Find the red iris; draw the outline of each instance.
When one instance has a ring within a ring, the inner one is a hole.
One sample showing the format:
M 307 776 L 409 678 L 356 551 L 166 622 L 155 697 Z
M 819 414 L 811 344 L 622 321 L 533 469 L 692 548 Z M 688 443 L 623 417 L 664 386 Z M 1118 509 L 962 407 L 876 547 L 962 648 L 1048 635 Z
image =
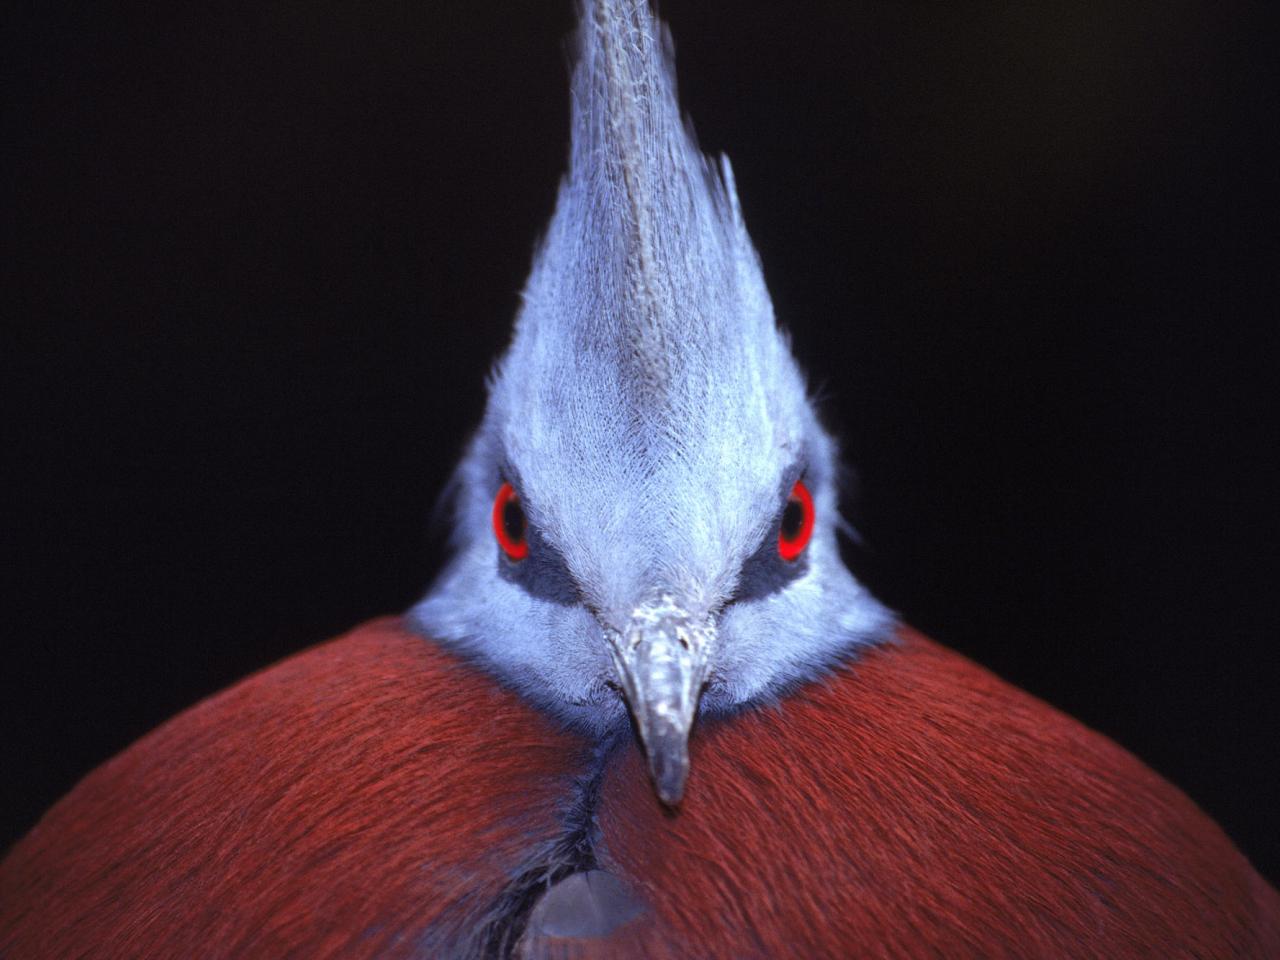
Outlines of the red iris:
M 808 489 L 802 481 L 796 481 L 783 512 L 779 532 L 778 551 L 784 561 L 795 561 L 809 544 L 813 529 L 815 516 L 812 497 Z
M 496 538 L 500 546 L 509 558 L 516 561 L 524 559 L 528 555 L 529 549 L 526 535 L 527 521 L 518 495 L 510 483 L 503 483 L 495 498 L 492 516 L 492 524 Z

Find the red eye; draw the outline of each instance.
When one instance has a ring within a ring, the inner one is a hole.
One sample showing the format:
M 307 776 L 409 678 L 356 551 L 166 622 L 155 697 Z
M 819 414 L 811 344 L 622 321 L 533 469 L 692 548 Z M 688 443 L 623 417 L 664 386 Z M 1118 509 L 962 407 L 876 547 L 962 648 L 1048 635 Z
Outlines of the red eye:
M 527 521 L 518 495 L 510 483 L 504 483 L 496 495 L 493 508 L 492 521 L 494 532 L 500 546 L 509 558 L 516 561 L 524 559 L 528 555 L 529 549 L 526 537 Z
M 779 531 L 778 548 L 781 557 L 786 561 L 795 561 L 804 550 L 810 541 L 815 519 L 812 496 L 803 482 L 797 480 L 791 492 L 783 512 Z

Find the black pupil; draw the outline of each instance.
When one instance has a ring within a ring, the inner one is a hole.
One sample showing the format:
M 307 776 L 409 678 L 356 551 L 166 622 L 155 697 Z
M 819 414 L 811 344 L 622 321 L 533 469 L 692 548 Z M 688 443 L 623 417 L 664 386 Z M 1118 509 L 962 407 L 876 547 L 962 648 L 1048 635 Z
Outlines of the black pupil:
M 782 514 L 781 527 L 782 536 L 787 540 L 793 540 L 800 534 L 803 522 L 803 507 L 799 500 L 793 499 L 788 501 Z
M 513 497 L 508 499 L 503 508 L 502 520 L 505 534 L 512 543 L 519 543 L 523 540 L 525 533 L 525 516 L 518 500 Z

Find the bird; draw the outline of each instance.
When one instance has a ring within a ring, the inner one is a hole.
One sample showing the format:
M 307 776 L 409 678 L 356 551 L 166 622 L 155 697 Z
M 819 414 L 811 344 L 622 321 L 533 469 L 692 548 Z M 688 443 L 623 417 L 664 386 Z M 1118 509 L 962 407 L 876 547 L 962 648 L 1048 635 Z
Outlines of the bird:
M 56 805 L 0 862 L 0 957 L 695 957 L 1280 957 L 1280 897 L 1195 803 L 1119 746 L 907 626 L 850 574 L 838 551 L 840 458 L 774 312 L 727 160 L 704 156 L 678 106 L 670 35 L 645 0 L 582 0 L 572 76 L 570 165 L 530 272 L 510 343 L 490 376 L 486 409 L 450 484 L 453 523 L 447 564 L 419 604 L 286 659 L 183 712 L 92 772 Z

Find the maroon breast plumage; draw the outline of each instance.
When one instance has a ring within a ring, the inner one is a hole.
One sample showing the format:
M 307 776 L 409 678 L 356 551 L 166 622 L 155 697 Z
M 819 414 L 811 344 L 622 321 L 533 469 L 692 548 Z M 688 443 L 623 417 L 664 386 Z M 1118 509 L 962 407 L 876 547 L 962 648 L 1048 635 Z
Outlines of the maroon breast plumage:
M 641 957 L 1176 957 L 1272 957 L 1280 955 L 1280 900 L 1228 840 L 1187 798 L 1113 743 L 911 631 L 775 704 L 705 723 L 693 740 L 694 774 L 679 812 L 664 809 L 653 794 L 640 748 L 625 737 L 606 752 L 559 728 L 488 677 L 387 618 L 283 662 L 188 710 L 91 774 L 10 852 L 0 868 L 0 955 L 11 960 L 48 957 L 442 957 L 474 955 Z M 557 926 L 540 917 L 537 896 L 576 864 L 597 879 L 597 914 Z
M 379 620 L 257 674 L 180 715 L 92 773 L 11 851 L 0 870 L 0 957 L 366 957 L 447 955 L 469 933 L 454 922 L 478 918 L 531 854 L 561 833 L 562 806 L 590 758 L 583 742 L 562 732 L 499 686 L 389 619 Z

